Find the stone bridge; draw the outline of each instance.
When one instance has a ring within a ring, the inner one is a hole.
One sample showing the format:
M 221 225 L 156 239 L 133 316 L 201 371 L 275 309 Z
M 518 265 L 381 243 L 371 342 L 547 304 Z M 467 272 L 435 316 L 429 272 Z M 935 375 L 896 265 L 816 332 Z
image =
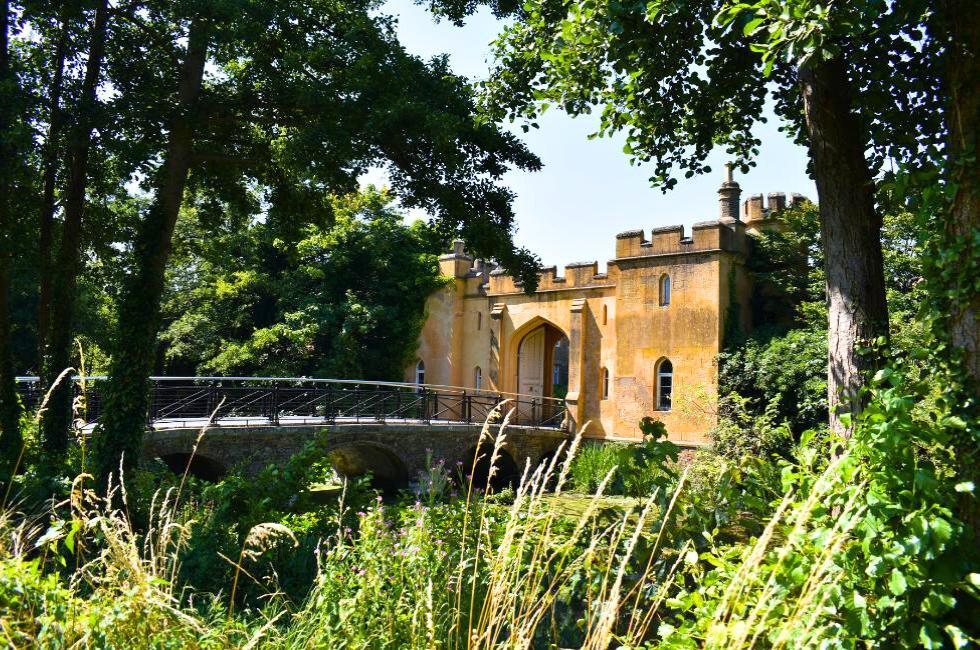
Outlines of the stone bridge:
M 233 467 L 243 468 L 246 473 L 255 473 L 268 464 L 283 464 L 316 437 L 323 437 L 325 451 L 338 474 L 351 477 L 370 473 L 380 484 L 395 485 L 410 482 L 436 462 L 442 459 L 451 470 L 459 460 L 469 470 L 477 451 L 482 426 L 474 424 L 400 423 L 338 423 L 322 425 L 215 425 L 200 427 L 178 426 L 156 426 L 144 438 L 144 458 L 162 458 L 174 471 L 182 472 L 190 461 L 190 473 L 213 481 Z M 569 435 L 554 429 L 519 426 L 506 428 L 498 469 L 500 482 L 508 482 L 519 476 L 527 462 L 533 467 L 550 457 Z M 498 428 L 492 425 L 490 440 L 484 442 L 479 452 L 487 458 Z M 483 480 L 489 466 L 485 457 L 477 467 L 477 480 Z M 200 441 L 192 460 L 191 453 L 200 434 Z
M 458 461 L 471 465 L 485 420 L 498 421 L 502 413 L 510 412 L 512 424 L 508 427 L 498 474 L 512 478 L 528 463 L 534 465 L 549 457 L 574 428 L 563 400 L 435 385 L 347 380 L 259 377 L 153 377 L 143 456 L 163 459 L 173 470 L 182 472 L 190 461 L 191 471 L 202 478 L 217 478 L 236 466 L 253 473 L 267 465 L 284 463 L 316 437 L 324 436 L 326 453 L 339 474 L 354 476 L 370 472 L 381 483 L 406 483 L 440 459 L 453 468 Z M 84 394 L 83 428 L 95 428 L 101 413 L 101 389 L 106 377 L 87 377 L 85 382 L 75 381 L 76 391 Z M 36 376 L 18 378 L 19 392 L 29 408 L 40 401 L 42 388 Z

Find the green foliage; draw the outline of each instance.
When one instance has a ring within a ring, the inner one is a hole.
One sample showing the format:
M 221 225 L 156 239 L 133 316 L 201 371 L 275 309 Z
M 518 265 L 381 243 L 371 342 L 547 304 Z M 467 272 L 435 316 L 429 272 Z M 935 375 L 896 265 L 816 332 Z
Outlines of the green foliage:
M 829 461 L 828 444 L 816 444 L 807 436 L 795 462 L 782 464 L 782 496 L 765 531 L 751 544 L 735 549 L 716 542 L 691 569 L 691 580 L 671 601 L 679 614 L 660 628 L 664 648 L 696 647 L 694 639 L 705 638 L 711 646 L 746 647 L 757 635 L 776 647 L 850 647 L 867 643 L 884 647 L 964 647 L 974 623 L 969 612 L 979 604 L 976 580 L 977 556 L 971 533 L 953 514 L 960 493 L 972 494 L 975 486 L 958 480 L 937 450 L 948 450 L 957 430 L 966 425 L 957 417 L 934 410 L 925 418 L 916 407 L 928 400 L 921 387 L 905 383 L 902 363 L 877 373 L 869 401 L 842 456 Z M 834 441 L 829 448 L 845 443 Z
M 765 327 L 817 324 L 825 325 L 824 287 L 825 283 L 824 263 L 819 230 L 819 208 L 814 204 L 804 200 L 772 216 L 775 225 L 762 231 L 751 238 L 751 253 L 746 262 L 754 280 L 751 309 L 752 323 Z
M 670 465 L 678 460 L 678 447 L 666 439 L 667 434 L 663 424 L 647 416 L 638 424 L 644 439 L 641 443 L 625 443 L 591 442 L 583 446 L 570 465 L 571 486 L 574 490 L 592 495 L 609 475 L 611 479 L 605 490 L 605 494 L 647 498 L 656 491 L 663 497 L 676 479 L 676 474 Z
M 410 363 L 423 322 L 426 296 L 441 285 L 437 258 L 447 245 L 438 232 L 423 223 L 404 225 L 403 215 L 392 207 L 392 197 L 387 191 L 368 188 L 359 193 L 330 199 L 330 225 L 307 225 L 295 233 L 296 241 L 287 241 L 272 223 L 254 223 L 202 243 L 195 215 L 189 214 L 182 220 L 178 241 L 178 267 L 171 272 L 171 287 L 164 311 L 170 322 L 161 337 L 165 345 L 165 367 L 170 374 L 314 376 L 400 380 L 405 367 Z
M 753 239 L 753 252 L 748 262 L 755 284 L 752 319 L 756 326 L 751 333 L 731 340 L 719 357 L 719 389 L 724 398 L 719 405 L 722 424 L 717 434 L 726 440 L 722 443 L 787 454 L 793 441 L 782 436 L 782 443 L 754 439 L 785 421 L 796 439 L 807 429 L 822 430 L 827 420 L 827 327 L 824 300 L 824 276 L 816 207 L 808 202 L 775 215 L 780 226 L 761 233 Z M 907 352 L 923 345 L 927 335 L 922 320 L 916 317 L 925 298 L 921 280 L 923 258 L 920 243 L 927 235 L 910 212 L 896 207 L 885 215 L 882 242 L 893 350 Z
M 721 454 L 733 459 L 740 459 L 750 456 L 754 456 L 768 459 L 774 456 L 788 457 L 793 451 L 795 437 L 793 431 L 778 407 L 781 395 L 770 401 L 761 415 L 755 414 L 750 407 L 750 398 L 743 397 L 736 393 L 732 393 L 719 400 L 720 412 L 719 422 L 713 433 L 713 446 Z
M 719 356 L 719 387 L 727 395 L 720 403 L 720 414 L 732 425 L 731 435 L 740 435 L 735 432 L 756 426 L 755 418 L 768 418 L 768 424 L 788 423 L 796 437 L 805 430 L 825 426 L 827 415 L 826 361 L 827 335 L 823 328 L 813 328 L 786 330 L 761 328 L 737 346 L 732 346 Z M 782 444 L 772 440 L 745 443 L 777 451 L 772 445 Z M 759 421 L 759 427 L 768 426 Z
M 191 482 L 176 488 L 141 478 L 128 493 L 127 502 L 146 502 L 145 490 L 152 489 L 150 520 L 136 529 L 124 513 L 84 489 L 84 478 L 77 479 L 70 503 L 59 507 L 46 533 L 23 526 L 22 515 L 5 511 L 0 519 L 0 591 L 10 584 L 17 590 L 4 629 L 36 635 L 38 642 L 118 647 L 153 646 L 235 647 L 262 642 L 263 647 L 427 648 L 472 643 L 478 647 L 495 647 L 520 632 L 530 645 L 581 646 L 590 640 L 605 648 L 616 637 L 635 645 L 648 636 L 647 606 L 655 613 L 658 577 L 673 557 L 662 561 L 653 535 L 661 516 L 650 500 L 639 510 L 634 505 L 614 515 L 611 525 L 600 511 L 601 495 L 585 498 L 585 511 L 568 518 L 560 515 L 542 489 L 549 484 L 561 491 L 564 468 L 536 474 L 509 494 L 486 498 L 451 496 L 430 506 L 407 498 L 384 502 L 380 497 L 327 509 L 284 513 L 282 497 L 274 494 L 268 477 L 258 477 L 256 489 L 237 479 L 208 489 Z M 235 567 L 235 577 L 252 583 L 240 607 L 180 580 L 180 564 L 208 539 L 193 532 L 198 525 L 213 529 L 231 523 L 238 533 L 232 556 L 219 547 L 198 550 Z M 285 579 L 289 562 L 307 561 L 314 579 L 308 597 L 292 597 Z M 257 511 L 280 518 L 246 527 L 245 518 Z M 42 554 L 34 566 L 25 562 L 25 548 L 38 548 Z M 243 512 L 242 519 L 228 520 L 219 511 L 230 498 L 227 510 Z M 309 532 L 316 541 L 311 545 L 289 543 Z M 302 471 L 284 477 L 283 487 L 293 487 Z M 654 441 L 663 435 L 662 427 L 646 427 Z M 311 450 L 297 463 L 298 467 L 319 455 Z M 590 603 L 608 603 L 599 611 Z

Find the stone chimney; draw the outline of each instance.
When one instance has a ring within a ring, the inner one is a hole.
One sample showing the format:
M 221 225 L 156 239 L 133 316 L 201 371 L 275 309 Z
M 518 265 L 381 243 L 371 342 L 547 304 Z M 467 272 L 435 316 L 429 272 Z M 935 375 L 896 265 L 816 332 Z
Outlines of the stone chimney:
M 726 166 L 726 178 L 718 190 L 719 202 L 719 219 L 723 221 L 739 221 L 739 207 L 741 190 L 739 184 L 733 180 L 733 164 L 729 163 Z

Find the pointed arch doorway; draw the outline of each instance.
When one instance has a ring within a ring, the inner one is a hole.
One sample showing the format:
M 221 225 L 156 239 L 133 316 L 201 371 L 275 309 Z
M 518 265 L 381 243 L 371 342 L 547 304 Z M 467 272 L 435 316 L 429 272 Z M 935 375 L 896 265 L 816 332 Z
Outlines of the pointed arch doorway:
M 549 411 L 554 411 L 554 403 L 542 398 L 565 399 L 568 389 L 569 340 L 562 331 L 545 322 L 527 333 L 520 341 L 517 354 L 517 392 L 532 399 L 522 399 L 517 415 L 523 423 L 549 417 Z

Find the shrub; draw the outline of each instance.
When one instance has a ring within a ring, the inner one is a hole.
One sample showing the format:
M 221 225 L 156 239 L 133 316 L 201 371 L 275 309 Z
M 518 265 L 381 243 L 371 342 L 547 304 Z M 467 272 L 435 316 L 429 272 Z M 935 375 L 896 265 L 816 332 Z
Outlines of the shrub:
M 615 443 L 591 441 L 585 444 L 571 463 L 570 473 L 573 489 L 588 494 L 594 493 L 613 468 L 618 468 L 606 490 L 606 494 L 646 498 L 659 488 L 662 497 L 671 487 L 677 477 L 669 465 L 677 461 L 679 448 L 666 439 L 667 434 L 664 424 L 646 416 L 639 424 L 644 441 L 637 443 Z

